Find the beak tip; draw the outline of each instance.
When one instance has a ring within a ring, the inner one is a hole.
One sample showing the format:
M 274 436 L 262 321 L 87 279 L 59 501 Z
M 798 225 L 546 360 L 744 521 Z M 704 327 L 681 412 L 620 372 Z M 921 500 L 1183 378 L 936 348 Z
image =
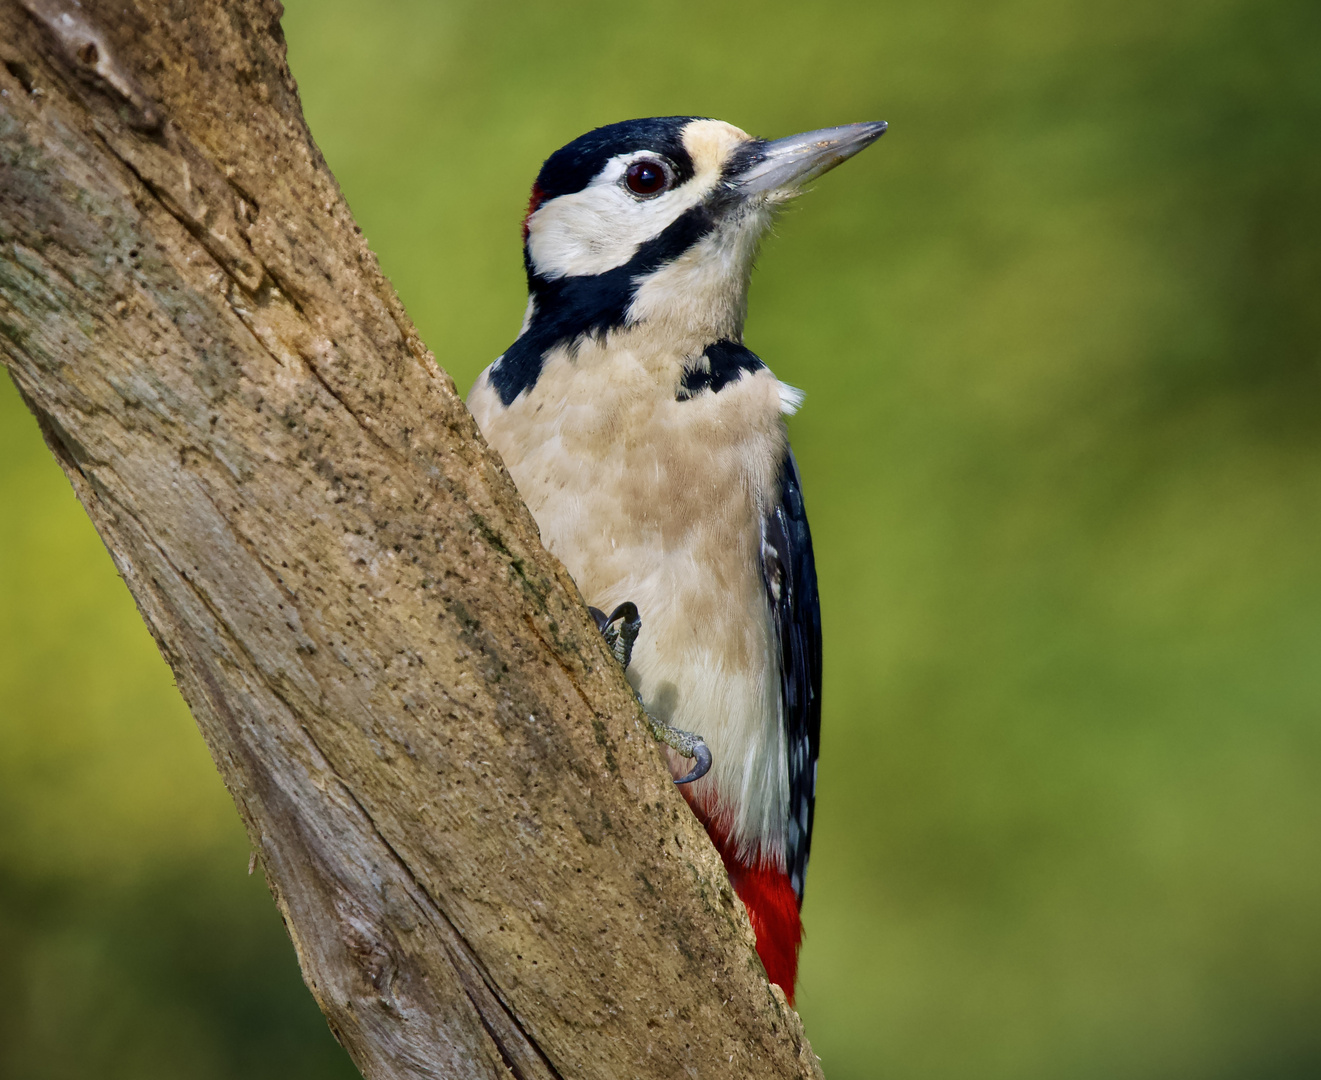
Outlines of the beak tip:
M 794 190 L 853 156 L 877 140 L 889 128 L 886 121 L 858 123 L 834 128 L 817 130 L 761 144 L 759 158 L 752 167 L 738 175 L 736 182 L 742 192 L 749 195 L 779 191 L 783 194 Z

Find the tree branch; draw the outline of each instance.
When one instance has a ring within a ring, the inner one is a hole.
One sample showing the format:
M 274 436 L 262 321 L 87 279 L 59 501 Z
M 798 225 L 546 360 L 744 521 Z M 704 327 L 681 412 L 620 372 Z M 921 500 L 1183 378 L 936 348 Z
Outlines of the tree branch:
M 797 1017 L 763 978 L 746 918 L 707 839 L 676 793 L 629 690 L 562 567 L 542 549 L 526 508 L 382 277 L 304 124 L 273 0 L 187 6 L 159 0 L 0 0 L 0 355 L 101 535 L 173 671 L 256 846 L 310 986 L 333 1029 L 368 1078 L 819 1077 Z

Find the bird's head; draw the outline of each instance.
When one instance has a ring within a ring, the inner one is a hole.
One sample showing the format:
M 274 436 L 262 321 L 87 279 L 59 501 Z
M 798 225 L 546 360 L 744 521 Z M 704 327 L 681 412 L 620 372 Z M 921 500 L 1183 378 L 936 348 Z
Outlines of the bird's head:
M 887 130 L 885 122 L 856 124 L 767 141 L 718 120 L 688 117 L 664 117 L 621 122 L 588 132 L 549 156 L 535 181 L 523 229 L 530 304 L 517 347 L 502 359 L 501 396 L 506 399 L 527 384 L 519 370 L 538 367 L 548 349 L 629 327 L 649 324 L 678 347 L 741 339 L 749 277 L 759 241 L 769 224 L 775 207 L 799 192 L 803 185 L 868 146 Z

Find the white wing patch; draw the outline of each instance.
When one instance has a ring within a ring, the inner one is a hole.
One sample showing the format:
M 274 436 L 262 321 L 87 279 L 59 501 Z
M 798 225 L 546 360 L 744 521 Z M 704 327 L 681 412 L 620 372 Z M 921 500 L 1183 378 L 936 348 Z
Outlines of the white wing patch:
M 781 381 L 778 385 L 778 392 L 780 403 L 780 412 L 786 416 L 793 416 L 802 405 L 806 396 L 804 391 Z

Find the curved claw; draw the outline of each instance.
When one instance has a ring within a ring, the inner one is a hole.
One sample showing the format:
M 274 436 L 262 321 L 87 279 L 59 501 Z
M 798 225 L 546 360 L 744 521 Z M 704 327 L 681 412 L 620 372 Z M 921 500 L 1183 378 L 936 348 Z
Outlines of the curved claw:
M 712 764 L 712 755 L 704 741 L 698 739 L 693 747 L 693 755 L 696 759 L 693 767 L 689 773 L 673 782 L 677 785 L 688 784 L 701 778 L 708 772 Z
M 588 608 L 609 649 L 625 670 L 629 667 L 633 647 L 641 631 L 641 618 L 636 604 L 630 601 L 623 601 L 608 615 L 598 608 Z M 712 754 L 703 740 L 695 733 L 678 729 L 652 716 L 644 707 L 642 711 L 654 737 L 686 758 L 694 759 L 694 765 L 688 773 L 673 782 L 679 785 L 691 783 L 705 776 L 712 766 Z
M 605 620 L 605 625 L 609 625 L 622 618 L 627 623 L 641 622 L 638 609 L 632 601 L 625 601 L 618 605 Z
M 594 607 L 588 608 L 609 649 L 625 670 L 629 667 L 633 648 L 641 629 L 641 619 L 636 605 L 630 601 L 625 601 L 617 606 L 609 615 Z

